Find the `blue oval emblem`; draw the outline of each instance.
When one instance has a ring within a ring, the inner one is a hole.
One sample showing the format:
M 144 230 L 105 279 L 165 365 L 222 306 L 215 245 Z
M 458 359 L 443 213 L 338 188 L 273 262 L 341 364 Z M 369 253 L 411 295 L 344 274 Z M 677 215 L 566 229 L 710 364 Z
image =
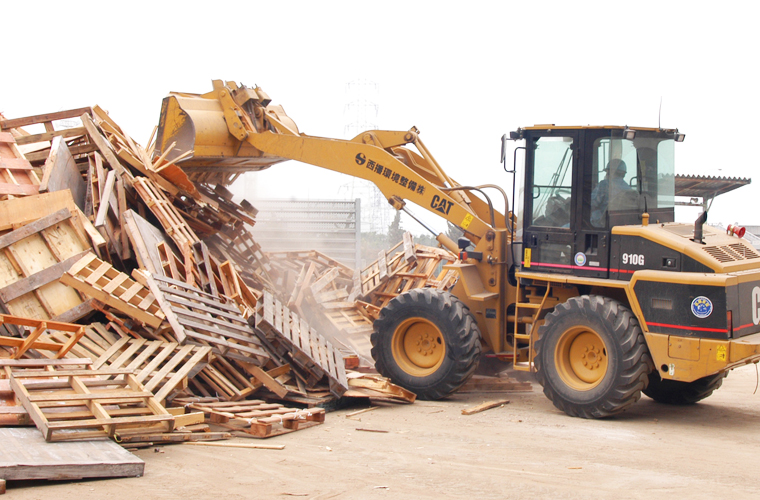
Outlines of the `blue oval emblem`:
M 576 265 L 581 267 L 586 265 L 587 259 L 584 253 L 580 252 L 577 252 L 574 258 L 575 262 Z
M 703 296 L 699 296 L 694 299 L 691 304 L 691 308 L 692 312 L 696 317 L 701 319 L 706 318 L 711 314 L 713 310 L 713 305 L 709 298 Z

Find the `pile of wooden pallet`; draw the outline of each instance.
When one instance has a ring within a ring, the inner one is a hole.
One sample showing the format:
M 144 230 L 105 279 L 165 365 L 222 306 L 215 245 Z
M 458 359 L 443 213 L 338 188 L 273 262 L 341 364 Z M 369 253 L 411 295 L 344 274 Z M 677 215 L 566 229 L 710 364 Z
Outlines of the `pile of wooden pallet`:
M 392 295 L 417 286 L 449 286 L 438 264 L 454 258 L 436 249 L 415 245 L 407 235 L 400 255 L 385 254 L 367 270 L 356 271 L 317 251 L 265 254 L 250 235 L 257 211 L 247 200 L 235 201 L 227 187 L 240 171 L 186 172 L 173 161 L 153 154 L 153 146 L 141 147 L 98 106 L 14 119 L 0 118 L 0 370 L 0 424 L 35 424 L 49 442 L 107 436 L 131 446 L 229 437 L 232 431 L 263 438 L 322 423 L 325 413 L 317 408 L 345 395 L 399 402 L 413 402 L 415 396 L 375 376 L 347 371 L 346 366 L 371 365 L 368 346 L 373 316 Z M 45 131 L 31 134 L 25 129 L 37 126 Z M 219 425 L 223 430 L 212 434 L 208 425 Z
M 360 363 L 372 366 L 369 337 L 372 331 L 372 325 L 381 310 L 388 302 L 401 293 L 417 288 L 430 287 L 446 291 L 454 285 L 456 275 L 454 271 L 446 270 L 443 266 L 456 260 L 456 256 L 447 250 L 415 244 L 410 233 L 405 233 L 402 241 L 388 251 L 381 251 L 377 260 L 362 270 L 353 270 L 316 251 L 268 253 L 264 255 L 277 290 L 277 299 L 301 317 L 306 319 L 345 353 L 356 354 Z

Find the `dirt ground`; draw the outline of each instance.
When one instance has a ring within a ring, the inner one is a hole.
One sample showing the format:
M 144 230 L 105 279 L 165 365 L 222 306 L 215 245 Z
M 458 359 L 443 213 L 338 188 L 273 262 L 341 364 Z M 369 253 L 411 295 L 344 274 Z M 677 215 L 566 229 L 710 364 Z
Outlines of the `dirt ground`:
M 323 425 L 262 441 L 237 438 L 233 441 L 286 445 L 281 451 L 175 445 L 135 452 L 146 462 L 144 477 L 73 482 L 10 482 L 4 499 L 90 499 L 179 498 L 260 499 L 302 498 L 309 499 L 405 499 L 420 498 L 515 499 L 530 498 L 581 499 L 631 498 L 754 499 L 760 497 L 757 466 L 760 456 L 760 393 L 755 393 L 757 382 L 755 365 L 732 371 L 721 389 L 700 404 L 688 407 L 672 407 L 656 403 L 645 397 L 620 417 L 606 420 L 585 420 L 568 417 L 554 408 L 535 383 L 533 393 L 458 394 L 447 401 L 388 406 L 347 419 L 346 415 L 358 408 L 330 412 Z M 461 415 L 461 410 L 489 400 L 508 398 L 511 404 L 469 416 Z M 388 432 L 365 432 L 359 428 Z

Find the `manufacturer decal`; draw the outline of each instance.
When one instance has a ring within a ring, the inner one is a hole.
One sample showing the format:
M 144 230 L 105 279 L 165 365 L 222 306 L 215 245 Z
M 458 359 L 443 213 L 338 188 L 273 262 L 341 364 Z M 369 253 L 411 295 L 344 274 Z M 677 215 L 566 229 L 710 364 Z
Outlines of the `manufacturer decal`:
M 752 291 L 752 315 L 753 323 L 756 325 L 760 324 L 760 287 L 755 286 Z
M 453 205 L 453 202 L 447 200 L 442 198 L 437 195 L 434 195 L 431 202 L 430 207 L 443 214 L 448 215 L 450 210 Z
M 691 304 L 691 310 L 695 317 L 702 319 L 710 316 L 713 310 L 713 305 L 709 298 L 703 296 L 699 296 L 694 299 Z
M 585 266 L 586 262 L 587 262 L 587 258 L 585 254 L 581 252 L 577 252 L 574 258 L 574 260 L 576 265 L 581 267 Z

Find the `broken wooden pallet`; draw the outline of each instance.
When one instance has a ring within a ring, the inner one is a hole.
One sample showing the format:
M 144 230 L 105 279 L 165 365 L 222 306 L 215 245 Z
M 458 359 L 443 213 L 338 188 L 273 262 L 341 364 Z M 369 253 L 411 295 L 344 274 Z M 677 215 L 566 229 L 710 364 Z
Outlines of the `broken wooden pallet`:
M 152 293 L 141 284 L 133 280 L 127 275 L 116 270 L 107 262 L 102 261 L 90 252 L 75 263 L 61 278 L 62 282 L 122 312 L 139 321 L 156 328 L 161 324 L 164 316 Z
M 30 329 L 25 338 L 0 337 L 0 345 L 12 347 L 16 350 L 11 358 L 20 359 L 29 349 L 44 350 L 54 352 L 53 357 L 60 358 L 66 355 L 75 345 L 85 333 L 85 327 L 81 325 L 49 321 L 45 321 L 0 314 L 0 325 L 14 325 Z M 40 336 L 45 333 L 51 331 L 66 332 L 67 338 L 60 343 L 50 342 Z
M 277 403 L 267 403 L 261 400 L 248 400 L 235 402 L 197 403 L 191 403 L 187 406 L 192 409 L 202 411 L 207 414 L 209 423 L 228 429 L 245 433 L 257 438 L 266 438 L 292 432 L 323 423 L 325 418 L 325 410 L 321 408 L 299 409 L 289 408 Z
M 348 386 L 342 354 L 334 348 L 332 344 L 310 327 L 306 321 L 294 314 L 269 292 L 264 292 L 263 300 L 259 303 L 256 318 L 256 330 L 269 341 L 279 346 L 281 350 L 286 351 L 295 364 L 312 374 L 311 387 L 317 384 L 325 375 L 328 379 L 331 392 L 339 397 L 347 390 Z
M 399 403 L 413 403 L 416 399 L 416 394 L 397 385 L 392 383 L 387 379 L 378 375 L 366 374 L 357 372 L 353 372 L 348 375 L 349 390 L 344 395 L 348 397 L 365 397 L 377 401 L 381 401 Z
M 151 290 L 156 297 L 179 343 L 192 343 L 211 346 L 218 355 L 258 365 L 264 364 L 269 358 L 267 352 L 262 348 L 261 343 L 236 306 L 224 303 L 223 299 L 204 292 L 187 284 L 158 275 L 152 275 L 148 279 Z
M 197 235 L 184 219 L 182 215 L 173 205 L 169 199 L 157 185 L 149 179 L 142 177 L 134 178 L 133 186 L 142 199 L 158 220 L 164 229 L 167 235 L 172 238 L 177 245 L 181 250 L 187 246 L 200 241 Z
M 236 401 L 244 399 L 250 396 L 259 388 L 243 370 L 237 366 L 233 359 L 229 360 L 219 356 L 213 356 L 212 361 L 201 370 L 196 377 L 190 380 L 190 385 L 197 393 L 207 397 L 214 397 L 226 401 Z
M 158 429 L 167 433 L 173 429 L 174 417 L 156 401 L 155 397 L 138 382 L 130 370 L 30 370 L 21 372 L 13 372 L 10 382 L 15 393 L 47 441 L 90 439 L 94 437 L 113 436 L 117 429 L 122 430 L 126 428 Z M 59 411 L 63 407 L 72 411 Z M 52 408 L 59 410 L 53 413 Z
M 415 245 L 415 259 L 409 259 L 406 252 L 398 252 L 393 260 L 396 264 L 394 268 L 387 273 L 387 280 L 383 282 L 370 293 L 366 301 L 380 309 L 386 306 L 388 302 L 402 293 L 418 288 L 432 287 L 441 290 L 447 290 L 455 283 L 456 273 L 450 270 L 442 269 L 442 264 L 456 261 L 456 256 L 446 250 L 420 245 Z

